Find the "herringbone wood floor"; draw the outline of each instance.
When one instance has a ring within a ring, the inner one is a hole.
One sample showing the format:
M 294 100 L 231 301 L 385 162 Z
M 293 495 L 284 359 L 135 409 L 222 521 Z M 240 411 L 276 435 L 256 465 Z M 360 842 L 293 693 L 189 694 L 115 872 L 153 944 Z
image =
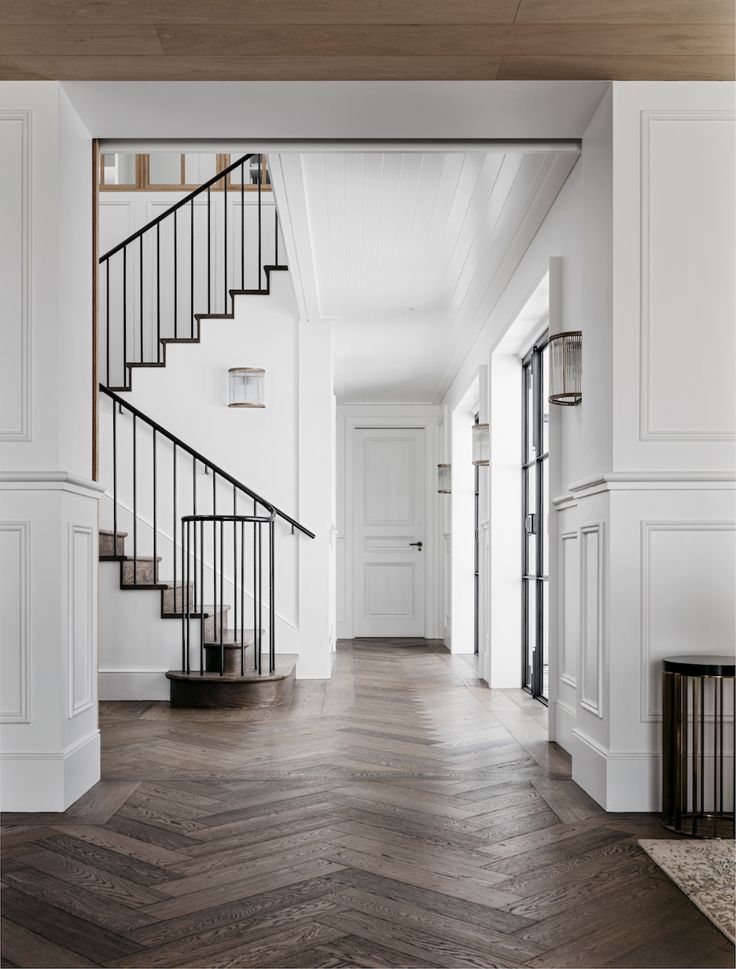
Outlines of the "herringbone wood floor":
M 451 657 L 438 645 L 366 640 L 342 643 L 331 682 L 299 682 L 292 708 L 227 712 L 171 710 L 163 703 L 103 703 L 104 782 L 64 814 L 4 816 L 3 966 L 479 966 L 729 966 L 734 962 L 730 945 L 638 848 L 636 838 L 665 836 L 654 816 L 605 815 L 569 778 L 569 758 L 545 739 L 545 709 L 520 691 L 488 691 L 476 679 L 472 658 Z

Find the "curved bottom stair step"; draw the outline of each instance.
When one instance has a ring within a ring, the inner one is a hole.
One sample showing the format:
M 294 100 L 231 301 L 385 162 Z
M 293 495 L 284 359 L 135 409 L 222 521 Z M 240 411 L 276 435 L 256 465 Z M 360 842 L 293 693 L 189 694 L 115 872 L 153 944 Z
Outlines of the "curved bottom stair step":
M 172 707 L 187 708 L 252 708 L 287 705 L 292 698 L 295 681 L 295 656 L 279 656 L 277 660 L 276 670 L 273 674 L 250 671 L 243 676 L 239 674 L 229 674 L 170 671 L 165 674 L 170 682 L 170 701 Z M 267 656 L 263 655 L 264 667 L 268 668 Z

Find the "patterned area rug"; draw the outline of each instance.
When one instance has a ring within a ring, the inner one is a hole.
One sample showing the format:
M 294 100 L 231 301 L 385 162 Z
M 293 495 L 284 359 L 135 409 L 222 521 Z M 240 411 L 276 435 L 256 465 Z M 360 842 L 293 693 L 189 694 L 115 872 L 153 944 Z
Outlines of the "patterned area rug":
M 648 840 L 639 840 L 639 844 L 688 897 L 732 942 L 736 942 L 736 846 L 734 841 L 717 839 L 697 841 L 671 840 Z

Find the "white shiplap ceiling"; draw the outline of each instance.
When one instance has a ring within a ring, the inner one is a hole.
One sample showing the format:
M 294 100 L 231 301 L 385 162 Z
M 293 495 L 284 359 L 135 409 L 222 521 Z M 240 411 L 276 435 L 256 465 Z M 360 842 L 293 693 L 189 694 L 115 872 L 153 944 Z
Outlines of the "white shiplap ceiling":
M 512 148 L 487 152 L 360 151 L 270 155 L 276 198 L 282 218 L 289 260 L 306 319 L 335 319 L 336 393 L 340 402 L 438 402 L 467 353 L 577 158 L 576 151 Z

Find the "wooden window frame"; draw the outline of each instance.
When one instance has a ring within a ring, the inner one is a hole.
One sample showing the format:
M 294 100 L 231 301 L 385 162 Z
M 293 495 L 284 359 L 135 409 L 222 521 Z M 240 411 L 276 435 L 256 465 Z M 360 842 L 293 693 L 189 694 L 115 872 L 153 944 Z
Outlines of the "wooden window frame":
M 198 184 L 185 183 L 185 153 L 180 153 L 180 171 L 182 180 L 180 184 L 158 184 L 150 182 L 150 154 L 136 154 L 136 184 L 108 185 L 104 183 L 104 174 L 103 155 L 108 153 L 99 152 L 98 169 L 98 191 L 103 192 L 191 192 L 199 188 Z M 241 191 L 241 184 L 233 182 L 231 173 L 225 179 L 221 179 L 211 187 L 211 192 L 222 191 L 226 180 L 228 191 Z M 216 171 L 226 168 L 231 164 L 231 154 L 216 153 Z M 262 155 L 262 177 L 261 192 L 272 191 L 272 185 L 264 180 L 267 170 L 267 157 Z M 245 192 L 257 192 L 260 186 L 247 183 L 242 187 Z

